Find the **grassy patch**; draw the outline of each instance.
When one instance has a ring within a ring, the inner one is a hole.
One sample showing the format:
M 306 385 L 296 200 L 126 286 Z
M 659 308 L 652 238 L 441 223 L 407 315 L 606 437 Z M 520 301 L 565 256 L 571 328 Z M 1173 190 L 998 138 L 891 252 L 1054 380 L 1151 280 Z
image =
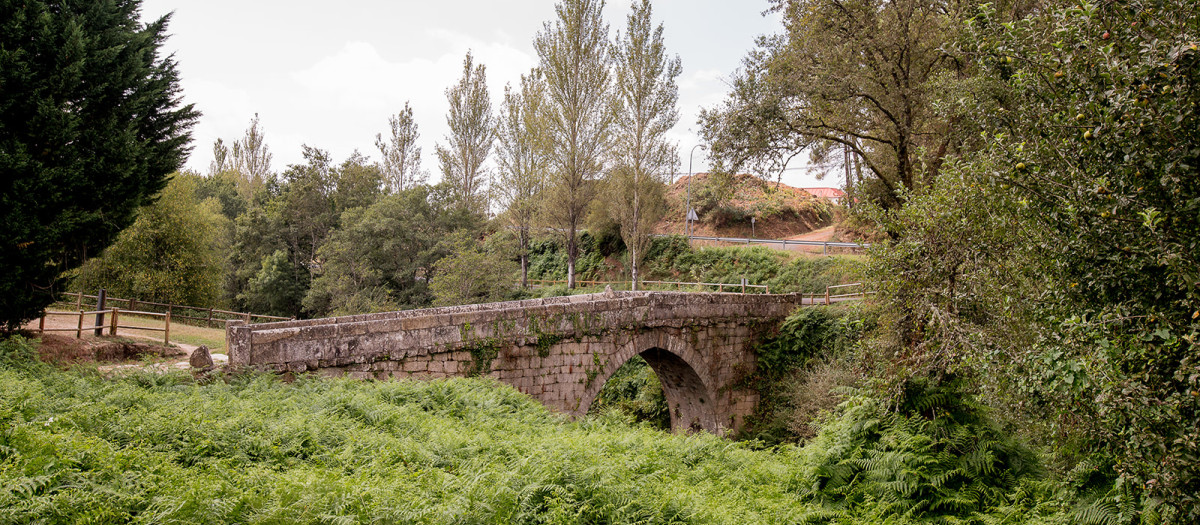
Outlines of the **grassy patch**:
M 203 327 L 180 323 L 172 322 L 170 328 L 170 340 L 175 343 L 184 343 L 198 346 L 203 344 L 215 352 L 223 351 L 225 347 L 225 329 Z M 121 325 L 137 326 L 161 329 L 164 325 L 164 320 L 160 318 L 129 315 L 120 315 L 119 320 Z M 162 332 L 147 331 L 128 329 L 118 329 L 118 335 L 125 336 L 136 336 L 140 338 L 157 338 L 161 341 Z

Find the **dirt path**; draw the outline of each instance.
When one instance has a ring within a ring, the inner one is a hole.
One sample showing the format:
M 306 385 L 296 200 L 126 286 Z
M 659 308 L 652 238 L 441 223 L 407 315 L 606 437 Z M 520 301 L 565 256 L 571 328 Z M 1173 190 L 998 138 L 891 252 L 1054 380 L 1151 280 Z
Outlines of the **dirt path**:
M 97 367 L 103 373 L 126 369 L 147 368 L 162 371 L 173 369 L 189 369 L 188 359 L 199 346 L 172 340 L 171 344 L 184 352 L 184 356 L 161 363 L 146 364 L 103 364 Z M 75 332 L 69 331 L 47 332 L 60 336 L 60 340 L 79 341 L 83 344 L 104 340 L 112 336 L 105 336 L 98 338 L 94 335 L 94 326 L 87 326 L 95 321 L 91 319 L 86 319 L 82 339 L 75 340 Z M 44 325 L 46 329 L 68 329 L 73 330 L 78 327 L 78 318 L 70 316 L 52 316 L 47 317 Z M 124 329 L 118 329 L 117 334 L 118 338 L 142 340 L 162 344 L 162 338 L 157 333 Z M 215 364 L 222 364 L 228 361 L 227 355 L 215 353 L 211 355 Z M 36 333 L 39 328 L 39 320 L 35 320 L 25 325 L 25 329 Z M 104 327 L 107 334 L 108 327 Z
M 835 228 L 834 224 L 829 226 L 798 235 L 786 238 L 789 240 L 795 240 L 814 241 L 827 242 L 831 240 L 835 233 Z

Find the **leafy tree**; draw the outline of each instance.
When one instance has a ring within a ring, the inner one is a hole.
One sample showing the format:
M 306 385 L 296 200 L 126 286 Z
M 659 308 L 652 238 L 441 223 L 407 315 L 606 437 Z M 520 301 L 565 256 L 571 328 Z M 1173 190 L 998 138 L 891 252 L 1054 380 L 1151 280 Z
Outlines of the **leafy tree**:
M 286 251 L 281 249 L 276 251 L 262 259 L 259 271 L 247 281 L 245 292 L 238 296 L 247 311 L 263 314 L 279 316 L 293 316 L 302 309 L 302 301 L 306 292 L 307 275 L 292 264 Z
M 255 192 L 262 188 L 264 183 L 271 176 L 271 154 L 259 125 L 259 118 L 257 112 L 241 140 L 234 142 L 227 164 L 230 169 L 241 176 L 243 197 L 248 200 Z M 218 143 L 214 145 L 215 159 L 218 155 L 215 150 L 222 145 L 218 138 Z
M 609 176 L 608 210 L 611 218 L 619 224 L 622 238 L 628 248 L 633 286 L 636 291 L 639 278 L 639 265 L 649 245 L 651 228 L 658 222 L 665 210 L 664 175 L 673 172 L 678 160 L 676 148 L 665 136 L 678 121 L 678 90 L 675 80 L 682 70 L 678 57 L 670 59 L 666 56 L 662 25 L 652 28 L 652 10 L 649 0 L 633 3 L 626 34 L 619 37 L 615 50 L 617 111 L 614 153 L 616 164 Z
M 549 159 L 544 128 L 542 109 L 545 95 L 545 85 L 535 72 L 522 76 L 520 92 L 513 91 L 512 86 L 506 86 L 504 101 L 497 124 L 498 152 L 498 162 L 500 166 L 494 188 L 499 204 L 505 208 L 504 218 L 515 230 L 517 236 L 523 287 L 527 287 L 529 248 L 532 228 L 539 204 L 538 199 L 544 189 Z
M 389 191 L 399 192 L 425 182 L 427 174 L 421 171 L 421 150 L 417 142 L 420 135 L 410 104 L 406 102 L 403 110 L 395 116 L 389 117 L 390 139 L 385 142 L 381 134 L 377 134 L 375 144 L 382 156 L 382 169 Z
M 323 263 L 318 250 L 340 226 L 340 216 L 348 209 L 369 206 L 382 196 L 383 177 L 378 167 L 356 152 L 340 165 L 334 165 L 328 153 L 320 149 L 304 146 L 305 164 L 292 165 L 277 179 L 272 176 L 259 194 L 253 207 L 236 221 L 234 246 L 227 263 L 228 270 L 223 294 L 235 306 L 256 312 L 255 305 L 268 305 L 278 315 L 298 316 L 303 313 L 302 300 L 314 275 Z M 287 283 L 283 290 L 269 290 L 260 285 L 265 282 Z M 277 259 L 276 253 L 280 250 L 287 254 L 287 265 Z M 285 306 L 292 310 L 278 310 Z
M 556 5 L 557 18 L 553 24 L 547 22 L 535 38 L 534 44 L 547 85 L 546 128 L 552 149 L 550 178 L 543 210 L 549 221 L 565 231 L 568 263 L 568 288 L 575 288 L 575 261 L 579 254 L 577 231 L 596 195 L 596 180 L 603 170 L 613 122 L 609 91 L 611 83 L 611 46 L 608 40 L 608 25 L 602 20 L 603 0 L 565 0 Z
M 166 185 L 167 175 L 176 170 L 188 152 L 189 131 L 200 114 L 190 105 L 182 105 L 175 60 L 160 56 L 169 16 L 142 25 L 139 1 L 109 1 L 67 4 L 33 0 L 5 3 L 0 21 L 0 158 L 0 258 L 0 323 L 10 330 L 33 318 L 57 297 L 64 272 L 77 267 L 111 243 L 120 231 L 134 221 L 138 209 Z
M 734 171 L 749 163 L 760 172 L 781 172 L 790 159 L 807 151 L 815 162 L 837 161 L 847 147 L 868 172 L 863 195 L 891 209 L 901 204 L 904 190 L 914 189 L 933 179 L 944 157 L 954 152 L 959 135 L 954 132 L 959 122 L 935 111 L 935 94 L 943 76 L 960 74 L 967 65 L 940 49 L 957 33 L 962 17 L 958 10 L 970 3 L 917 0 L 774 0 L 773 10 L 783 14 L 786 35 L 760 40 L 760 48 L 747 55 L 744 67 L 723 107 L 702 112 L 703 134 L 712 147 L 712 154 Z
M 508 258 L 485 250 L 470 232 L 459 232 L 449 244 L 449 255 L 437 262 L 438 273 L 431 279 L 429 286 L 434 298 L 433 306 L 445 306 L 465 304 L 474 304 L 499 301 L 510 295 L 512 288 L 512 275 L 515 268 Z
M 335 210 L 339 213 L 351 208 L 368 206 L 382 196 L 382 190 L 386 181 L 385 176 L 378 165 L 373 164 L 356 150 L 333 173 L 332 203 Z
M 1196 497 L 1200 490 L 1200 446 L 1195 437 L 1200 404 L 1198 296 L 1200 240 L 1199 118 L 1200 51 L 1184 35 L 1199 34 L 1200 18 L 1193 10 L 1166 9 L 1162 2 L 1135 1 L 1053 7 L 1013 22 L 989 8 L 972 18 L 956 51 L 980 65 L 983 73 L 970 81 L 978 96 L 956 100 L 978 116 L 984 132 L 980 150 L 944 168 L 934 189 L 910 193 L 907 210 L 885 215 L 902 239 L 877 253 L 871 264 L 888 310 L 903 311 L 879 354 L 893 356 L 888 366 L 917 376 L 931 371 L 977 371 L 992 402 L 1008 408 L 1073 461 L 1094 465 L 1097 480 L 1111 489 L 1087 509 L 1089 521 L 1193 523 L 1200 518 Z
M 201 200 L 212 198 L 219 203 L 222 214 L 231 221 L 246 212 L 248 203 L 238 194 L 238 181 L 235 173 L 227 170 L 213 173 L 199 181 L 197 189 L 197 197 Z
M 445 147 L 438 145 L 437 152 L 443 175 L 443 180 L 455 187 L 460 203 L 464 208 L 477 213 L 487 213 L 489 205 L 487 194 L 487 175 L 484 166 L 494 141 L 494 126 L 490 100 L 486 85 L 486 69 L 484 65 L 474 65 L 472 56 L 469 52 L 464 60 L 463 76 L 457 84 L 445 92 L 450 105 L 447 123 L 451 130 Z
M 282 180 L 279 196 L 272 200 L 271 205 L 279 223 L 280 233 L 287 244 L 294 264 L 298 267 L 312 267 L 318 264 L 317 251 L 331 232 L 335 230 L 340 213 L 333 204 L 334 182 L 334 169 L 328 152 L 305 145 L 302 149 L 306 164 L 291 165 L 281 176 Z
M 427 282 L 435 273 L 435 262 L 447 255 L 446 249 L 438 243 L 453 231 L 475 228 L 478 216 L 457 206 L 451 185 L 443 184 L 436 187 L 419 186 L 381 198 L 369 207 L 348 209 L 341 217 L 342 227 L 331 233 L 328 241 L 318 249 L 318 258 L 321 262 L 311 287 L 304 299 L 304 310 L 317 315 L 358 313 L 430 306 L 430 300 Z
M 1046 278 L 1045 301 L 1055 307 L 1054 335 L 1036 345 L 1050 356 L 1058 380 L 1074 375 L 1062 362 L 1076 362 L 1087 374 L 1065 388 L 1073 395 L 1058 397 L 1062 411 L 1087 410 L 1082 429 L 1119 462 L 1116 468 L 1125 489 L 1165 503 L 1175 511 L 1169 519 L 1182 523 L 1200 521 L 1200 445 L 1195 428 L 1200 414 L 1200 347 L 1195 343 L 1200 334 L 1200 167 L 1200 56 L 1195 35 L 1200 34 L 1200 13 L 1164 2 L 1135 0 L 1127 2 L 1081 4 L 1037 14 L 1005 27 L 988 11 L 973 21 L 970 52 L 978 53 L 995 83 L 1008 87 L 994 102 L 1001 109 L 991 113 L 987 156 L 1008 167 L 995 172 L 999 181 L 1017 192 L 1019 210 L 1048 235 L 1037 245 Z
M 112 295 L 167 303 L 200 306 L 213 306 L 219 294 L 220 276 L 220 249 L 225 220 L 215 200 L 199 201 L 196 194 L 203 179 L 196 175 L 176 174 L 154 204 L 142 208 L 136 221 L 119 235 L 116 241 L 98 257 L 90 260 L 77 271 L 71 288 L 82 291 L 106 288 Z
M 228 171 L 232 169 L 232 160 L 230 156 L 229 148 L 220 137 L 214 143 L 212 147 L 213 159 L 210 163 L 209 171 L 209 175 L 212 175 Z
M 269 305 L 274 313 L 285 316 L 298 315 L 301 311 L 301 301 L 309 281 L 308 271 L 293 260 L 283 235 L 278 203 L 269 204 L 257 203 L 234 221 L 233 243 L 226 259 L 222 291 L 222 301 L 239 311 L 251 311 L 260 313 L 255 306 Z M 282 269 L 283 262 L 275 261 L 270 264 L 274 272 L 293 277 L 302 291 L 290 301 L 267 300 L 251 295 L 249 283 L 258 277 L 266 259 L 281 251 L 288 256 L 288 268 Z M 292 305 L 291 309 L 284 310 L 276 309 L 285 304 Z

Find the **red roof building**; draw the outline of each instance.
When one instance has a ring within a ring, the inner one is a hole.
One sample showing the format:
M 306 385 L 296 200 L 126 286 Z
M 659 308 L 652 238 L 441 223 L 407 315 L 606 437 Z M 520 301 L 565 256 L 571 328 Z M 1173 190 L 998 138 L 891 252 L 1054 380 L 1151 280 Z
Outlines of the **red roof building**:
M 837 205 L 845 195 L 845 192 L 841 189 L 829 187 L 819 187 L 815 188 L 801 188 L 815 197 L 828 199 Z

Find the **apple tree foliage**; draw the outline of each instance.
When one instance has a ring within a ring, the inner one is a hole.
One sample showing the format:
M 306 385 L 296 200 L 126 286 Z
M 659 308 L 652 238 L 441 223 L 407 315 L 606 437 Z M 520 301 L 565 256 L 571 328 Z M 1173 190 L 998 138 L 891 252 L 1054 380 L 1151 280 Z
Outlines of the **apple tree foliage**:
M 1069 458 L 1104 466 L 1112 490 L 1093 505 L 1120 522 L 1153 521 L 1193 523 L 1200 518 L 1200 241 L 1200 14 L 1171 1 L 1061 2 L 1009 23 L 985 9 L 969 21 L 964 35 L 945 49 L 979 66 L 968 95 L 939 102 L 971 110 L 981 131 L 978 150 L 951 163 L 934 188 L 912 195 L 906 209 L 882 215 L 891 230 L 905 232 L 871 263 L 885 300 L 897 308 L 889 363 L 909 372 L 967 368 L 982 373 L 985 392 L 1046 433 Z

